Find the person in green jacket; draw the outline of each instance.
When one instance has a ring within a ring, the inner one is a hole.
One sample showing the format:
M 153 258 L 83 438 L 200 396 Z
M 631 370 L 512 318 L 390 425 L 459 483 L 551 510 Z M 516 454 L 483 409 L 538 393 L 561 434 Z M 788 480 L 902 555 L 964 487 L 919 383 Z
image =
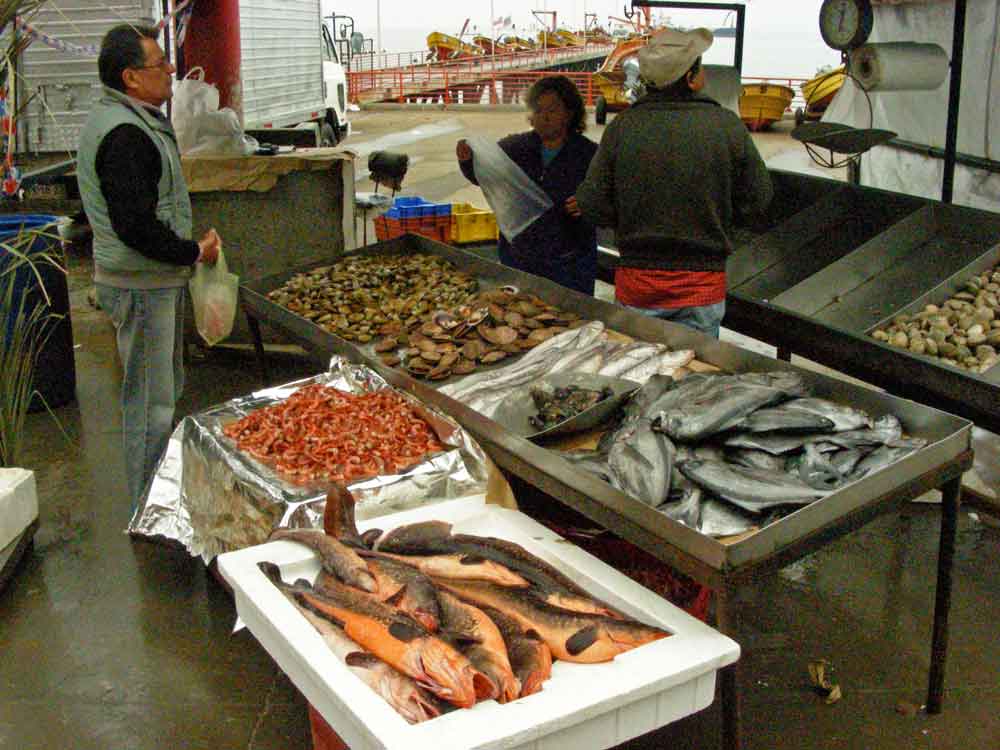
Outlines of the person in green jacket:
M 575 195 L 584 218 L 597 225 L 615 228 L 620 260 L 615 279 L 616 301 L 645 314 L 683 324 L 717 338 L 725 310 L 725 259 L 733 248 L 731 237 L 735 217 L 765 210 L 773 194 L 769 173 L 740 117 L 699 93 L 706 83 L 701 57 L 714 40 L 707 28 L 684 32 L 666 28 L 638 52 L 640 75 L 648 92 L 608 124 L 585 179 Z
M 98 62 L 102 89 L 82 132 L 77 157 L 77 173 L 84 209 L 93 230 L 94 277 L 99 307 L 109 314 L 116 330 L 117 346 L 123 367 L 121 400 L 125 472 L 134 513 L 169 439 L 176 404 L 183 386 L 183 321 L 187 283 L 196 262 L 215 264 L 222 242 L 213 228 L 198 241 L 193 241 L 191 207 L 174 132 L 160 107 L 171 97 L 174 69 L 157 42 L 157 30 L 123 23 L 110 30 L 102 41 Z

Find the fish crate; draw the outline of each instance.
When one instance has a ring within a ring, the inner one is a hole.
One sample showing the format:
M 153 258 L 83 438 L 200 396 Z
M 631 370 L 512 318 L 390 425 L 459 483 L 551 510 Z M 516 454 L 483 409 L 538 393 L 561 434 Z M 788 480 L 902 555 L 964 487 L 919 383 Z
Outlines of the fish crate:
M 455 532 L 503 538 L 519 544 L 625 614 L 668 631 L 671 636 L 646 644 L 600 664 L 553 663 L 552 675 L 541 691 L 504 705 L 483 700 L 470 709 L 456 710 L 413 726 L 350 672 L 325 644 L 318 633 L 257 567 L 257 562 L 275 562 L 286 581 L 316 576 L 320 562 L 311 550 L 291 542 L 272 542 L 219 556 L 219 571 L 233 589 L 238 615 L 292 681 L 324 722 L 311 721 L 323 739 L 317 750 L 345 745 L 353 750 L 430 750 L 440 748 L 530 750 L 596 750 L 610 748 L 703 709 L 713 702 L 717 671 L 739 659 L 739 645 L 518 511 L 488 505 L 478 496 L 377 518 L 377 527 L 386 530 L 405 524 L 436 519 L 452 523 Z M 358 522 L 362 532 L 374 524 Z
M 464 244 L 478 242 L 495 241 L 500 237 L 495 215 L 492 211 L 477 208 L 467 203 L 453 203 L 451 215 L 451 242 L 457 244 Z

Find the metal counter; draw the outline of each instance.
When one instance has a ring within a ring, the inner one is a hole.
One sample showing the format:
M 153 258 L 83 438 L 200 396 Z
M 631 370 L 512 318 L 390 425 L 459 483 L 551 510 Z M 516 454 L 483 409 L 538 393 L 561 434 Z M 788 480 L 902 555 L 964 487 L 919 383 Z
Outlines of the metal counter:
M 370 346 L 360 348 L 268 300 L 265 295 L 305 267 L 247 284 L 241 288 L 241 301 L 257 337 L 258 356 L 264 356 L 258 325 L 263 322 L 316 350 L 368 363 L 395 386 L 450 414 L 476 437 L 498 465 L 716 591 L 716 624 L 723 633 L 736 632 L 736 591 L 743 580 L 774 571 L 931 489 L 942 488 L 943 506 L 937 592 L 927 704 L 931 713 L 941 710 L 953 550 L 962 472 L 971 466 L 971 424 L 964 419 L 919 404 L 799 368 L 715 340 L 681 326 L 650 318 L 422 237 L 409 235 L 363 249 L 358 255 L 424 252 L 447 258 L 488 286 L 511 284 L 639 340 L 663 343 L 675 349 L 692 348 L 699 360 L 731 372 L 797 370 L 818 395 L 854 405 L 875 414 L 895 413 L 909 434 L 927 439 L 928 446 L 879 472 L 799 510 L 734 543 L 726 544 L 683 526 L 572 465 L 557 452 L 538 446 L 503 429 L 499 424 L 402 371 L 385 367 Z M 722 672 L 723 743 L 726 748 L 739 748 L 739 690 L 734 666 Z

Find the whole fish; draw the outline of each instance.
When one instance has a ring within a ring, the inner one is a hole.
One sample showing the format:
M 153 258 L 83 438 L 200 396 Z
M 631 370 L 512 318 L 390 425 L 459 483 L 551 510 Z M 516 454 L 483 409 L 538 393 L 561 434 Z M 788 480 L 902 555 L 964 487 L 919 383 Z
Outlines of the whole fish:
M 863 477 L 880 470 L 903 458 L 926 445 L 926 441 L 919 439 L 908 440 L 898 439 L 891 445 L 883 445 L 873 451 L 859 461 L 850 477 L 852 481 Z
M 777 456 L 791 453 L 800 449 L 806 444 L 821 436 L 814 435 L 786 435 L 778 433 L 736 433 L 726 437 L 724 443 L 727 448 L 745 449 L 765 452 Z
M 435 632 L 439 629 L 441 616 L 436 587 L 429 577 L 412 566 L 381 556 L 372 557 L 367 550 L 364 558 L 377 583 L 377 596 L 379 600 L 392 604 L 419 622 L 430 632 Z M 318 578 L 314 585 L 317 589 L 323 591 Z
M 867 453 L 859 448 L 850 448 L 846 449 L 839 449 L 828 456 L 831 463 L 842 476 L 847 477 L 853 472 L 858 463 Z
M 666 351 L 659 353 L 621 373 L 620 377 L 642 383 L 646 382 L 649 378 L 658 375 L 672 377 L 676 372 L 690 363 L 694 358 L 694 350 L 688 350 Z
M 551 676 L 552 662 L 552 654 L 548 647 L 538 634 L 532 630 L 525 631 L 516 620 L 491 607 L 483 606 L 479 607 L 496 625 L 504 641 L 512 670 L 520 686 L 520 698 L 541 691 L 544 682 Z
M 735 465 L 761 469 L 769 471 L 778 472 L 786 470 L 786 459 L 764 451 L 750 448 L 731 448 L 724 451 L 724 460 Z
M 814 433 L 832 431 L 835 425 L 832 420 L 809 411 L 789 409 L 783 403 L 781 406 L 758 409 L 745 417 L 733 427 L 737 430 L 758 433 L 763 433 L 779 431 L 784 434 L 795 433 Z
M 398 555 L 386 552 L 381 547 L 379 551 L 386 557 L 412 566 L 427 576 L 443 578 L 452 578 L 478 580 L 492 582 L 503 586 L 526 587 L 530 585 L 527 580 L 503 565 L 476 553 L 458 552 L 447 554 L 423 555 Z
M 627 424 L 635 421 L 645 416 L 650 407 L 665 393 L 676 387 L 677 383 L 673 378 L 666 375 L 656 374 L 647 379 L 641 387 L 635 391 L 618 411 L 615 421 L 602 435 L 598 443 L 597 451 L 605 456 L 613 443 L 616 433 Z
M 902 438 L 902 426 L 898 418 L 890 413 L 874 419 L 871 428 L 854 430 L 836 433 L 825 436 L 825 440 L 845 448 L 870 448 L 892 443 Z
M 608 453 L 608 463 L 612 485 L 624 493 L 652 507 L 657 507 L 666 499 L 669 492 L 675 449 L 673 443 L 665 436 L 654 431 L 649 420 L 640 419 L 625 425 L 616 433 Z
M 298 581 L 289 590 L 300 605 L 342 627 L 346 635 L 366 650 L 416 681 L 435 695 L 461 708 L 472 707 L 479 696 L 491 694 L 493 687 L 489 679 L 475 668 L 468 659 L 449 644 L 431 634 L 418 623 L 394 608 L 350 587 L 330 579 L 322 595 L 304 581 Z
M 701 488 L 688 480 L 675 466 L 671 489 L 667 501 L 657 507 L 658 511 L 667 517 L 696 531 L 700 531 L 701 513 L 703 494 Z
M 737 535 L 758 527 L 765 525 L 760 519 L 725 501 L 706 495 L 703 499 L 700 517 L 699 531 L 703 534 L 713 537 L 725 537 Z
M 718 376 L 712 386 L 690 399 L 686 399 L 673 407 L 656 415 L 653 426 L 679 442 L 696 442 L 733 427 L 754 411 L 787 398 L 787 393 L 781 389 L 740 380 L 733 376 Z
M 414 724 L 442 715 L 441 707 L 431 693 L 418 685 L 415 680 L 403 674 L 371 654 L 364 651 L 343 632 L 342 628 L 302 606 L 292 598 L 292 602 L 307 621 L 317 630 L 331 650 L 349 669 L 356 676 L 385 700 L 409 723 Z
M 865 428 L 872 425 L 871 417 L 864 411 L 848 406 L 839 404 L 822 398 L 812 397 L 793 399 L 783 404 L 782 408 L 810 413 L 832 421 L 834 431 L 840 432 Z
M 829 494 L 829 491 L 819 490 L 811 487 L 797 478 L 787 474 L 736 466 L 722 462 L 694 459 L 680 463 L 679 468 L 683 474 L 706 490 L 736 505 L 752 512 L 758 512 L 776 505 L 805 505 Z
M 529 591 L 496 586 L 480 582 L 439 579 L 437 584 L 470 603 L 499 610 L 518 622 L 526 630 L 533 630 L 545 641 L 555 658 L 578 663 L 595 663 L 608 661 L 618 654 L 670 635 L 665 631 L 631 620 L 620 620 L 599 615 L 571 611 L 545 603 Z
M 667 348 L 663 345 L 643 342 L 634 342 L 616 348 L 606 353 L 605 360 L 599 374 L 611 377 L 622 377 L 622 373 L 632 369 L 646 362 L 651 358 L 657 356 Z
M 590 596 L 574 582 L 555 568 L 515 543 L 502 539 L 451 533 L 451 525 L 440 522 L 424 522 L 395 529 L 378 542 L 378 551 L 406 556 L 397 558 L 405 562 L 415 558 L 410 556 L 431 554 L 464 556 L 472 560 L 488 560 L 501 567 L 522 583 L 505 583 L 503 578 L 492 579 L 501 585 L 526 586 L 530 582 L 536 593 L 548 603 L 577 611 L 602 614 L 619 618 L 621 614 L 605 603 Z M 466 568 L 458 567 L 456 575 L 446 576 L 452 578 L 472 578 L 471 574 L 461 575 Z M 478 580 L 487 580 L 485 576 Z
M 319 529 L 276 529 L 270 536 L 270 541 L 281 540 L 293 541 L 309 547 L 317 552 L 323 569 L 346 583 L 369 593 L 374 593 L 377 588 L 376 582 L 367 565 L 355 551 Z
M 560 455 L 575 466 L 597 476 L 606 481 L 610 481 L 608 477 L 610 472 L 607 462 L 607 454 L 601 451 L 587 450 L 574 450 L 560 453 Z
M 463 602 L 447 591 L 439 591 L 439 597 L 442 615 L 442 627 L 445 633 L 459 641 L 461 650 L 479 670 L 491 680 L 495 689 L 494 698 L 501 704 L 517 699 L 521 691 L 520 683 L 514 675 L 504 640 L 496 624 L 483 612 L 474 606 Z

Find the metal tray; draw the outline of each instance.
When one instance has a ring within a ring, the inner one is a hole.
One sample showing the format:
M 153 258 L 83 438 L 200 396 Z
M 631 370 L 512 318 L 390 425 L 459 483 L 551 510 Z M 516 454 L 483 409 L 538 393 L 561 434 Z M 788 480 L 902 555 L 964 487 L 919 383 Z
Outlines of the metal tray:
M 640 384 L 630 380 L 585 373 L 559 373 L 542 378 L 529 388 L 521 388 L 515 391 L 498 406 L 493 418 L 498 424 L 513 433 L 532 440 L 569 434 L 595 428 L 611 417 L 620 404 L 639 388 Z M 592 407 L 546 429 L 539 430 L 531 424 L 530 418 L 538 412 L 530 392 L 536 388 L 560 388 L 573 385 L 588 389 L 597 390 L 607 387 L 612 390 L 612 394 Z
M 617 490 L 595 476 L 579 471 L 556 452 L 533 443 L 401 371 L 388 368 L 363 350 L 267 300 L 266 294 L 302 268 L 241 287 L 242 305 L 258 319 L 323 352 L 337 353 L 355 361 L 365 360 L 390 383 L 447 412 L 472 433 L 499 465 L 653 554 L 691 570 L 687 561 L 693 558 L 715 570 L 730 570 L 770 558 L 782 549 L 883 500 L 886 495 L 913 486 L 930 471 L 967 453 L 971 442 L 971 425 L 968 421 L 933 408 L 824 375 L 712 339 L 682 326 L 648 317 L 598 299 L 579 294 L 540 277 L 532 276 L 413 234 L 362 249 L 356 254 L 372 254 L 424 252 L 440 256 L 493 285 L 511 284 L 589 318 L 603 321 L 608 328 L 643 341 L 663 343 L 674 349 L 693 349 L 699 360 L 730 372 L 796 370 L 819 396 L 850 404 L 876 415 L 896 413 L 908 434 L 928 440 L 927 446 L 891 466 L 810 505 L 734 543 L 726 544 L 687 528 Z

